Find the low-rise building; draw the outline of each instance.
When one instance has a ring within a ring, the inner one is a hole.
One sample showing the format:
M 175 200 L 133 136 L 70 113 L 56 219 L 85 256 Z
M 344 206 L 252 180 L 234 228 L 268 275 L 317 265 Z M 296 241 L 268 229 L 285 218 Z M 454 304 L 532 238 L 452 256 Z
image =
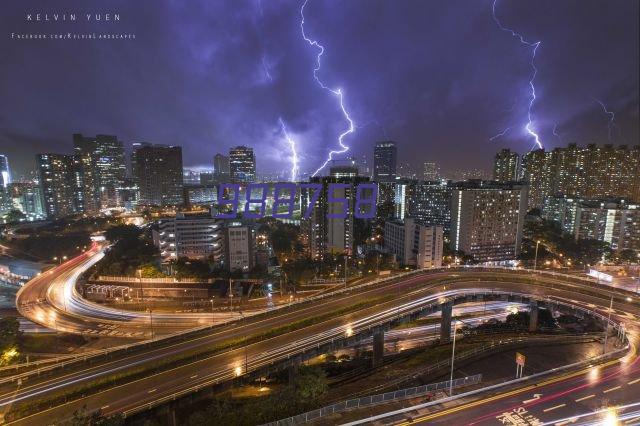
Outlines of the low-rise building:
M 250 226 L 237 222 L 229 222 L 225 229 L 225 260 L 227 269 L 231 271 L 241 271 L 245 272 L 250 270 L 255 266 L 254 252 L 255 238 L 254 231 Z
M 385 248 L 388 253 L 395 255 L 397 261 L 401 264 L 407 266 L 415 266 L 419 269 L 428 268 L 438 268 L 442 266 L 443 239 L 443 230 L 442 226 L 423 226 L 418 224 L 411 218 L 407 218 L 403 220 L 392 220 L 385 222 Z
M 169 261 L 184 257 L 192 259 L 211 259 L 215 262 L 222 262 L 223 246 L 223 238 L 222 221 L 214 218 L 211 214 L 196 214 L 178 213 L 175 218 L 161 220 L 158 225 L 158 229 L 153 231 L 154 242 L 160 251 L 163 261 Z

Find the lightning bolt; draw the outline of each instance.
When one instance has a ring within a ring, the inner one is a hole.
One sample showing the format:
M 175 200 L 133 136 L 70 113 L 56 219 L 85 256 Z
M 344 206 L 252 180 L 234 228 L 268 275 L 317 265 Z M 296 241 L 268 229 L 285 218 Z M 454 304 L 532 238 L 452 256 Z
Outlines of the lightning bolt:
M 538 148 L 542 149 L 543 147 L 539 136 L 534 129 L 531 110 L 536 100 L 536 94 L 534 82 L 538 71 L 537 67 L 535 65 L 535 61 L 537 50 L 541 44 L 541 41 L 533 42 L 526 41 L 523 36 L 515 31 L 504 26 L 502 24 L 496 15 L 496 8 L 497 0 L 494 0 L 492 10 L 492 16 L 497 25 L 502 31 L 509 32 L 512 36 L 517 38 L 523 44 L 533 49 L 530 64 L 532 69 L 532 73 L 529 81 L 530 91 L 530 95 L 527 114 L 528 120 L 527 124 L 525 125 L 525 129 L 530 136 L 532 136 Z
M 311 176 L 316 176 L 333 159 L 334 154 L 341 154 L 347 152 L 350 148 L 344 144 L 344 138 L 355 131 L 356 127 L 354 122 L 351 118 L 344 105 L 344 98 L 342 89 L 338 88 L 336 89 L 326 86 L 320 79 L 317 74 L 321 67 L 321 58 L 324 52 L 324 47 L 317 41 L 309 38 L 306 34 L 304 28 L 305 21 L 304 10 L 309 0 L 305 0 L 300 10 L 301 19 L 300 26 L 303 39 L 310 45 L 318 50 L 315 67 L 313 73 L 314 78 L 321 88 L 331 93 L 338 99 L 341 111 L 344 117 L 349 124 L 347 129 L 339 135 L 338 141 L 340 146 L 340 150 L 334 150 L 330 151 L 327 159 Z
M 291 150 L 292 160 L 291 177 L 290 179 L 293 183 L 297 180 L 299 168 L 298 163 L 298 159 L 295 141 L 289 136 L 284 120 L 280 116 L 279 121 L 282 132 L 290 146 Z
M 610 118 L 608 124 L 608 139 L 610 143 L 612 140 L 612 133 L 613 129 L 615 126 L 615 114 L 613 111 L 609 111 L 606 107 L 604 103 L 598 99 L 594 97 L 592 97 L 593 100 L 599 104 L 602 108 L 604 113 L 608 115 L 609 115 Z
M 505 135 L 512 127 L 507 127 L 507 128 L 495 135 L 488 139 L 490 140 L 488 141 L 492 141 Z
M 562 142 L 563 142 L 561 135 L 557 132 L 557 129 L 558 125 L 556 122 L 554 125 L 553 131 L 552 131 L 554 136 L 556 136 L 559 141 Z

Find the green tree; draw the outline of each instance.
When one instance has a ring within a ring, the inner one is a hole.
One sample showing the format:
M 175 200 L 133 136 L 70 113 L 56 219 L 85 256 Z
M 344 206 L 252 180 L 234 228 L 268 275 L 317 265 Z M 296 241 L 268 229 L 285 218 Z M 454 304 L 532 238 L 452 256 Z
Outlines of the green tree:
M 7 317 L 0 318 L 0 351 L 4 351 L 10 348 L 18 346 L 20 342 L 21 335 L 20 326 L 19 322 L 16 317 L 9 316 Z
M 328 386 L 326 374 L 322 368 L 318 366 L 304 366 L 303 364 L 300 368 L 295 381 L 296 394 L 301 403 L 319 402 L 323 396 L 325 396 L 328 390 Z

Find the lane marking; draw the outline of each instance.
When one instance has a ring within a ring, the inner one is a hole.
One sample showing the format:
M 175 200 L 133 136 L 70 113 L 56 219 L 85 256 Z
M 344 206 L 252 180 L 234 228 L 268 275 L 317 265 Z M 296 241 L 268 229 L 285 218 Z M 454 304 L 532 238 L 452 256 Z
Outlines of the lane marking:
M 107 405 L 102 407 L 101 406 L 100 410 L 104 410 L 110 407 L 108 406 L 110 405 Z
M 595 397 L 595 394 L 591 394 L 591 395 L 577 399 L 576 398 L 575 402 L 580 402 Z
M 527 404 L 531 402 L 533 402 L 539 399 L 543 395 L 537 393 L 533 395 L 533 398 L 526 400 L 523 401 L 523 404 Z
M 545 409 L 542 411 L 546 413 L 547 412 L 564 407 L 567 405 L 565 404 L 561 404 L 559 405 Z
M 606 393 L 604 394 L 620 389 L 621 387 L 622 386 L 618 386 L 608 389 L 604 390 L 603 393 Z
M 640 378 L 633 380 L 627 383 L 629 385 L 630 385 L 640 382 Z
M 198 377 L 198 374 L 196 374 L 192 376 L 189 378 L 194 379 Z
M 156 391 L 158 389 L 156 388 L 153 389 L 148 391 L 149 395 L 150 394 Z

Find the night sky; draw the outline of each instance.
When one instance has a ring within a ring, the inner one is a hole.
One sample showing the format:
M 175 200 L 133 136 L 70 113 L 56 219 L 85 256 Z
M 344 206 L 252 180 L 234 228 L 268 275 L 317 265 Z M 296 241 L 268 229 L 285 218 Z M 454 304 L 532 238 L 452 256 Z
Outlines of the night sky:
M 287 170 L 290 166 L 290 150 L 277 122 L 281 116 L 297 144 L 303 172 L 313 171 L 322 164 L 329 150 L 338 148 L 337 136 L 348 127 L 335 96 L 319 87 L 312 77 L 318 50 L 301 38 L 299 1 L 264 0 L 242 1 L 55 1 L 4 0 L 0 21 L 0 153 L 8 154 L 15 172 L 31 171 L 37 152 L 71 152 L 73 133 L 117 135 L 128 146 L 135 141 L 182 145 L 185 166 L 211 167 L 212 156 L 240 143 L 255 147 L 259 172 Z M 464 168 L 489 168 L 495 151 L 505 146 L 525 153 L 535 142 L 526 132 L 532 48 L 498 27 L 492 16 L 492 1 L 476 0 L 310 0 L 305 10 L 305 32 L 325 47 L 319 77 L 329 87 L 343 90 L 345 106 L 358 128 L 344 140 L 356 155 L 367 154 L 371 162 L 374 141 L 386 139 L 397 141 L 401 162 L 438 161 L 444 170 Z M 536 100 L 532 109 L 533 127 L 546 148 L 575 143 L 607 143 L 609 116 L 593 98 L 601 100 L 616 116 L 610 139 L 617 144 L 639 143 L 639 2 L 635 0 L 498 1 L 496 12 L 502 24 L 520 33 L 528 42 L 540 42 L 534 64 L 539 70 L 535 80 Z M 11 34 L 53 33 L 135 33 L 135 40 L 17 40 Z M 77 13 L 77 22 L 26 22 L 26 14 Z M 85 22 L 85 13 L 119 13 L 120 22 Z M 488 140 L 509 126 L 504 137 Z

